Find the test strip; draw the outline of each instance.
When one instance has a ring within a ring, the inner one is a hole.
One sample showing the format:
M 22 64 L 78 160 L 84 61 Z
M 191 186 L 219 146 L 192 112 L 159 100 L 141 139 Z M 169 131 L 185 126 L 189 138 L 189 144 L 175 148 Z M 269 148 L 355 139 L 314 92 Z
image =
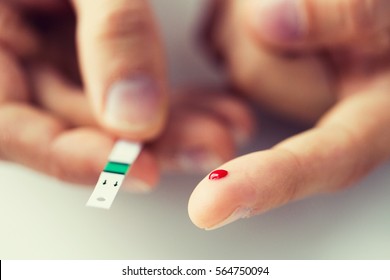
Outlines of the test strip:
M 108 159 L 107 163 L 99 178 L 94 190 L 87 203 L 86 206 L 106 209 L 110 208 L 127 173 L 137 158 L 141 151 L 142 147 L 141 143 L 119 140 L 115 144 Z

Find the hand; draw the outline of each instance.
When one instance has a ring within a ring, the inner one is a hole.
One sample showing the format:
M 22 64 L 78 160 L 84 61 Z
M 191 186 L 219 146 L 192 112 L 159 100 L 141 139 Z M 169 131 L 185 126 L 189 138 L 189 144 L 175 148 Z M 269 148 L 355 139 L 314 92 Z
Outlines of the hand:
M 170 171 L 203 172 L 212 168 L 233 157 L 236 147 L 242 141 L 250 138 L 254 128 L 253 119 L 248 108 L 243 102 L 236 98 L 223 93 L 204 90 L 182 90 L 172 96 L 172 103 L 170 117 L 162 134 L 155 141 L 147 143 L 125 180 L 124 187 L 129 190 L 144 191 L 150 191 L 156 186 L 161 170 Z M 29 131 L 23 128 L 30 127 L 34 131 L 34 123 L 42 123 L 41 131 L 37 134 L 35 143 L 29 142 L 29 147 L 25 147 L 16 141 L 16 145 L 5 146 L 5 150 L 13 156 L 23 153 L 23 157 L 32 159 L 43 158 L 47 164 L 43 167 L 43 171 L 60 179 L 76 183 L 94 184 L 105 163 L 115 141 L 115 137 L 100 129 L 87 105 L 87 98 L 75 85 L 64 79 L 52 69 L 46 68 L 34 68 L 32 79 L 36 89 L 35 97 L 41 107 L 53 123 L 61 127 L 56 131 L 52 131 L 53 127 L 47 123 L 43 127 L 43 122 L 33 115 L 22 121 L 21 133 L 18 127 L 9 138 L 14 140 L 21 135 Z M 17 120 L 9 118 L 1 127 L 11 128 L 13 124 L 21 121 L 19 116 Z M 48 140 L 41 135 L 52 135 Z M 34 161 L 32 167 L 36 168 L 38 162 Z M 33 153 L 37 155 L 33 157 L 29 156 Z
M 55 1 L 58 5 L 50 6 L 41 5 L 47 0 L 33 2 L 20 0 L 9 5 L 4 2 L 0 3 L 0 17 L 3 21 L 0 25 L 0 104 L 0 159 L 17 162 L 67 181 L 84 184 L 94 184 L 106 162 L 109 153 L 116 138 L 120 136 L 132 139 L 139 139 L 151 137 L 161 129 L 154 125 L 142 132 L 139 126 L 135 131 L 125 125 L 122 131 L 105 123 L 100 112 L 89 103 L 104 98 L 101 92 L 90 91 L 87 99 L 80 81 L 73 43 L 72 12 L 62 1 Z M 173 99 L 173 111 L 171 119 L 158 141 L 148 143 L 133 168 L 126 184 L 139 191 L 149 191 L 157 182 L 161 166 L 172 169 L 208 169 L 231 157 L 234 149 L 233 133 L 245 136 L 251 132 L 251 121 L 248 110 L 234 98 L 218 95 L 199 94 L 190 98 L 183 95 Z M 98 86 L 117 71 L 134 71 L 142 69 L 137 68 L 143 60 L 153 63 L 144 69 L 157 69 L 148 51 L 156 55 L 154 48 L 145 49 L 148 58 L 135 54 L 132 48 L 136 48 L 141 39 L 131 40 L 132 36 L 124 31 L 138 32 L 137 28 L 120 29 L 118 34 L 115 26 L 111 26 L 113 34 L 109 33 L 99 36 L 91 31 L 106 31 L 107 26 L 96 25 L 96 30 L 91 27 L 83 38 L 90 43 L 91 51 L 87 53 L 88 58 L 83 58 L 85 82 Z M 212 102 L 216 102 L 219 106 L 211 109 L 205 98 Z M 164 108 L 155 116 L 162 121 Z M 105 64 L 105 67 L 95 68 L 95 63 Z M 205 128 L 210 131 L 206 135 L 200 132 Z M 87 40 L 96 40 L 95 45 Z M 157 105 L 165 108 L 164 102 Z M 230 110 L 237 114 L 227 114 Z
M 280 143 L 269 150 L 257 152 L 235 159 L 217 168 L 228 171 L 228 176 L 218 180 L 203 179 L 193 193 L 189 202 L 189 213 L 192 220 L 199 227 L 209 229 L 216 228 L 238 219 L 259 214 L 292 201 L 313 195 L 343 189 L 362 177 L 373 168 L 390 157 L 390 35 L 388 31 L 390 26 L 390 2 L 385 0 L 368 1 L 278 0 L 257 0 L 239 1 L 218 1 L 216 9 L 220 13 L 215 20 L 212 35 L 214 49 L 222 56 L 233 83 L 243 92 L 258 102 L 262 108 L 291 119 L 308 123 L 316 122 L 314 127 Z

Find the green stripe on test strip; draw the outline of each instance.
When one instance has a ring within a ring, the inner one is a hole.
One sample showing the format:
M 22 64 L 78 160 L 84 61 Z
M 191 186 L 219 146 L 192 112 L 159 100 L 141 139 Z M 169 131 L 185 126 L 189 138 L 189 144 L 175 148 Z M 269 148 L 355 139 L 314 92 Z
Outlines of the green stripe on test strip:
M 130 167 L 130 166 L 131 165 L 122 163 L 114 162 L 108 162 L 105 167 L 104 170 L 104 172 L 114 173 L 121 174 L 126 174 L 126 173 Z

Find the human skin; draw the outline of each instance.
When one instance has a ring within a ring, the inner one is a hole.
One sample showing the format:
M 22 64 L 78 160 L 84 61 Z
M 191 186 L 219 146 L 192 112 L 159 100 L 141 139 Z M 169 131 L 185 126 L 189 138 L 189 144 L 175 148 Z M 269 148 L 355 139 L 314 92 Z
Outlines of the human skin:
M 164 58 L 157 29 L 146 1 L 120 1 L 65 1 L 37 0 L 31 1 L 0 1 L 0 115 L 0 159 L 19 163 L 69 182 L 91 185 L 95 183 L 106 161 L 114 142 L 119 138 L 145 142 L 145 146 L 124 185 L 134 191 L 149 191 L 155 187 L 161 170 L 205 171 L 216 166 L 232 157 L 236 146 L 235 135 L 238 131 L 248 139 L 253 127 L 251 116 L 247 107 L 236 98 L 220 92 L 199 89 L 196 96 L 187 90 L 171 98 L 170 112 L 168 116 L 168 86 L 165 77 Z M 105 118 L 105 105 L 111 102 L 111 107 L 122 111 L 118 116 L 123 119 L 111 125 Z M 123 102 L 109 101 L 110 87 L 115 87 L 121 97 L 129 95 Z M 143 105 L 142 97 L 131 100 L 141 94 L 150 95 Z M 135 84 L 129 84 L 128 77 L 138 79 Z M 153 108 L 153 114 L 141 113 Z M 219 106 L 210 107 L 208 102 L 215 103 Z M 226 112 L 235 112 L 234 118 Z M 202 133 L 205 128 L 208 134 Z
M 385 0 L 366 1 L 362 0 L 250 0 L 244 1 L 229 0 L 218 1 L 211 36 L 211 45 L 221 57 L 234 86 L 258 103 L 263 109 L 288 119 L 309 124 L 314 123 L 313 127 L 304 132 L 285 140 L 268 150 L 256 152 L 237 158 L 218 167 L 230 173 L 221 180 L 210 180 L 206 176 L 194 190 L 189 202 L 189 214 L 193 222 L 201 228 L 214 229 L 241 218 L 251 217 L 287 203 L 313 195 L 341 190 L 351 185 L 390 157 L 390 36 L 388 30 L 390 26 L 390 2 Z

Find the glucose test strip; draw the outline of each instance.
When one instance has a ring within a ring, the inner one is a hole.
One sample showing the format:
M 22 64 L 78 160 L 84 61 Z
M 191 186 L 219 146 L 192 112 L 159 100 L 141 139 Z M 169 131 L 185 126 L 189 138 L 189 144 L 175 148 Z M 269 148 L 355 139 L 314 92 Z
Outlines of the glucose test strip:
M 115 144 L 108 159 L 107 163 L 99 178 L 94 190 L 87 203 L 86 206 L 106 209 L 110 208 L 128 171 L 137 158 L 141 151 L 142 147 L 141 143 L 119 140 Z

